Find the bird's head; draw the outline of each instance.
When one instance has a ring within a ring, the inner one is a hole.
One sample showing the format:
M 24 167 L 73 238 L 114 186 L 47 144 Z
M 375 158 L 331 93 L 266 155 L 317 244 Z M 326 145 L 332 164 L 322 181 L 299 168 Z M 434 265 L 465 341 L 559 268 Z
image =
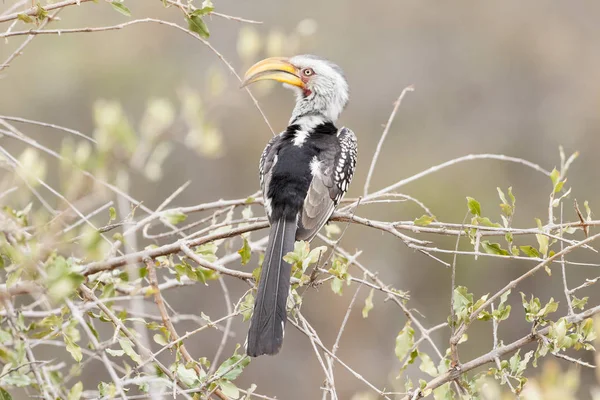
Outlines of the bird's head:
M 349 88 L 341 68 L 329 61 L 313 55 L 299 55 L 291 58 L 275 57 L 265 59 L 252 66 L 246 73 L 241 87 L 262 80 L 274 80 L 282 83 L 296 92 L 297 101 L 290 122 L 295 120 L 305 115 L 321 115 L 327 120 L 335 122 L 348 101 L 349 97 Z

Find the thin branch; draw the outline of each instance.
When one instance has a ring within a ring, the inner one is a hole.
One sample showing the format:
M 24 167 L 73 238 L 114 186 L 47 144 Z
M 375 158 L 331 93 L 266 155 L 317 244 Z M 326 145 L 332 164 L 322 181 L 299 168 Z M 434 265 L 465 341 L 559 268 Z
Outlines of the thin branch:
M 96 140 L 74 129 L 68 128 L 54 124 L 37 121 L 18 117 L 0 115 L 0 120 L 4 120 L 8 121 L 17 122 L 46 127 L 66 132 L 85 139 L 95 144 L 97 144 Z
M 370 200 L 383 194 L 391 192 L 407 184 L 415 181 L 433 173 L 454 165 L 467 161 L 487 159 L 497 160 L 516 163 L 524 165 L 548 176 L 550 176 L 550 172 L 538 165 L 524 159 L 498 154 L 470 154 L 465 156 L 459 157 L 429 168 L 412 176 L 399 181 L 387 187 L 363 197 L 363 200 Z
M 389 117 L 388 121 L 377 145 L 375 153 L 372 159 L 371 163 L 365 183 L 363 193 L 363 197 L 367 197 L 370 184 L 372 176 L 384 142 L 388 134 L 390 128 L 403 99 L 406 93 L 410 91 L 414 91 L 414 86 L 410 85 L 402 90 L 400 95 L 394 104 L 393 110 Z
M 37 16 L 40 11 L 40 6 L 35 6 L 20 12 L 16 12 L 6 15 L 0 16 L 0 23 L 18 19 L 19 15 Z M 79 5 L 93 0 L 67 0 L 59 2 L 52 4 L 48 4 L 42 8 L 48 12 L 54 10 L 61 9 L 70 6 L 75 5 Z

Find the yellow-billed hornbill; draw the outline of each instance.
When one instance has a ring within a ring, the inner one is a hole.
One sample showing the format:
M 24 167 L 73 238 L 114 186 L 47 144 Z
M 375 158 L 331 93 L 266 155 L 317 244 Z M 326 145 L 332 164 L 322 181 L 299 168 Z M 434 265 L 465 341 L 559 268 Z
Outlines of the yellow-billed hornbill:
M 271 225 L 254 308 L 247 339 L 247 354 L 254 357 L 266 354 L 272 355 L 277 353 L 282 345 L 285 323 L 287 319 L 286 306 L 290 284 L 291 265 L 281 258 L 293 249 L 295 240 L 311 240 L 328 220 L 349 186 L 356 165 L 357 143 L 354 133 L 345 127 L 338 130 L 334 124 L 348 101 L 349 89 L 342 71 L 337 65 L 318 57 L 310 55 L 301 55 L 290 58 L 269 58 L 257 63 L 247 71 L 243 86 L 266 79 L 279 81 L 296 92 L 296 103 L 287 129 L 269 141 L 260 158 L 260 180 L 265 209 Z

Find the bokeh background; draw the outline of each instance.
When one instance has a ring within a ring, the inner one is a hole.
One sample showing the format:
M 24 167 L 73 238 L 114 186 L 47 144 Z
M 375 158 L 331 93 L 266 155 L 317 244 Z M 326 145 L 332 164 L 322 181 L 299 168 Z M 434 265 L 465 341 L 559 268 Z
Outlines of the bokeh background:
M 373 152 L 395 101 L 403 88 L 412 83 L 416 90 L 405 97 L 379 159 L 371 187 L 375 190 L 449 159 L 472 153 L 495 153 L 525 158 L 549 170 L 559 164 L 558 148 L 582 153 L 569 172 L 570 199 L 589 200 L 592 210 L 600 206 L 600 165 L 598 160 L 600 117 L 600 3 L 594 2 L 527 1 L 509 0 L 500 2 L 346 1 L 336 0 L 291 2 L 215 0 L 216 11 L 264 22 L 256 26 L 214 17 L 207 19 L 211 42 L 241 75 L 250 64 L 267 55 L 315 54 L 331 59 L 343 67 L 351 88 L 351 100 L 339 123 L 352 128 L 359 138 L 359 165 L 348 196 L 360 196 Z M 109 32 L 37 37 L 0 77 L 0 114 L 56 123 L 90 134 L 97 128 L 93 115 L 100 99 L 117 102 L 133 126 L 138 127 L 150 98 L 170 99 L 178 110 L 183 95 L 191 93 L 201 102 L 205 133 L 199 145 L 176 133 L 157 182 L 140 173 L 132 177 L 130 193 L 152 209 L 188 179 L 192 185 L 176 199 L 176 205 L 190 205 L 222 198 L 241 198 L 258 190 L 257 159 L 272 134 L 238 81 L 212 51 L 200 42 L 171 27 L 147 24 Z M 485 215 L 500 220 L 496 187 L 512 187 L 517 198 L 516 227 L 534 227 L 536 217 L 546 221 L 550 179 L 521 165 L 485 160 L 458 164 L 400 189 L 425 203 L 441 221 L 461 223 L 467 210 L 465 195 L 480 200 Z M 409 249 L 396 238 L 351 224 L 342 242 L 348 250 L 363 249 L 362 262 L 389 284 L 411 293 L 410 306 L 426 316 L 422 321 L 430 327 L 448 318 L 451 271 L 433 260 Z M 400 310 L 376 292 L 375 307 L 367 320 L 360 313 L 366 290 L 362 292 L 342 338 L 339 356 L 377 386 L 403 391 L 404 379 L 396 380 L 399 364 L 394 354 L 394 339 L 406 321 Z M 276 357 L 254 359 L 237 382 L 241 388 L 257 382 L 258 392 L 284 399 L 319 399 L 323 374 L 305 336 L 289 327 L 282 352 Z M 458 257 L 457 282 L 479 295 L 496 291 L 534 264 L 487 258 Z M 303 310 L 326 344 L 332 345 L 354 290 L 348 287 L 341 298 L 324 287 L 306 293 Z M 546 301 L 552 296 L 564 305 L 559 269 L 550 276 L 541 273 L 526 281 L 509 297 L 514 309 L 510 319 L 500 325 L 500 338 L 507 343 L 528 333 L 518 292 L 532 293 Z M 195 285 L 165 294 L 178 313 L 224 313 L 218 285 Z M 103 1 L 65 9 L 53 28 L 101 26 L 129 21 Z M 284 89 L 263 84 L 253 88 L 275 131 L 285 129 L 294 97 Z M 412 220 L 423 213 L 409 202 L 359 208 L 358 215 L 388 220 Z M 179 9 L 165 9 L 159 0 L 126 0 L 134 18 L 155 17 L 186 25 Z M 469 332 L 470 340 L 460 350 L 464 361 L 488 351 L 492 345 L 491 324 L 475 323 Z M 368 388 L 338 366 L 336 380 L 341 399 L 349 399 Z M 65 134 L 24 125 L 22 130 L 49 147 L 60 151 Z M 193 337 L 187 344 L 192 353 L 211 354 L 221 337 L 215 332 Z M 570 266 L 568 278 L 572 287 L 599 275 L 596 267 Z M 596 380 L 593 371 L 582 370 L 578 398 L 587 399 Z M 24 39 L 20 36 L 0 44 L 0 61 L 6 59 Z M 233 324 L 236 337 L 226 349 L 232 352 L 235 341 L 242 342 L 248 325 L 239 318 Z M 94 387 L 103 372 L 101 365 L 83 375 L 86 386 Z M 1 144 L 17 155 L 26 148 L 10 139 L 0 137 Z M 579 250 L 572 261 L 598 262 L 598 255 Z M 60 182 L 60 169 L 49 160 L 48 182 Z M 243 283 L 229 279 L 232 296 L 241 295 L 246 288 Z M 453 248 L 454 238 L 433 236 L 438 247 Z M 436 331 L 434 339 L 445 349 L 449 331 Z M 564 220 L 577 220 L 570 200 L 566 200 Z M 593 286 L 585 293 L 595 305 L 600 298 Z M 417 369 L 408 370 L 412 378 L 426 377 Z M 10 7 L 14 0 L 3 0 L 0 10 Z M 593 354 L 581 354 L 584 360 L 593 363 Z M 237 266 L 249 270 L 256 266 L 256 256 L 249 266 Z M 535 245 L 534 237 L 518 243 Z M 575 368 L 561 361 L 561 369 Z M 27 29 L 21 22 L 14 28 Z

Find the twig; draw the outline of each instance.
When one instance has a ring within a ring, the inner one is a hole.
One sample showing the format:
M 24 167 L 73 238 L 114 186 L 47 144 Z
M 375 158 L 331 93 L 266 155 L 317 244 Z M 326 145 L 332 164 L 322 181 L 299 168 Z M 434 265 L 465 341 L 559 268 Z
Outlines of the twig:
M 40 126 L 46 127 L 66 132 L 85 139 L 95 144 L 98 142 L 96 140 L 74 129 L 68 128 L 54 124 L 37 121 L 18 117 L 0 115 L 0 120 L 4 120 L 23 123 Z
M 410 91 L 414 91 L 414 86 L 410 85 L 403 89 L 400 95 L 394 104 L 394 107 L 378 143 L 373 157 L 371 163 L 365 183 L 364 187 L 363 196 L 367 197 L 370 184 L 373 172 L 383 145 L 396 114 L 406 93 Z
M 544 174 L 545 175 L 550 176 L 550 172 L 544 169 L 538 165 L 529 161 L 520 158 L 497 154 L 470 154 L 465 156 L 459 157 L 429 168 L 412 176 L 399 181 L 378 191 L 363 197 L 363 200 L 370 200 L 383 194 L 391 192 L 407 184 L 422 178 L 430 174 L 462 162 L 475 160 L 488 159 L 504 161 L 518 163 L 526 166 Z

